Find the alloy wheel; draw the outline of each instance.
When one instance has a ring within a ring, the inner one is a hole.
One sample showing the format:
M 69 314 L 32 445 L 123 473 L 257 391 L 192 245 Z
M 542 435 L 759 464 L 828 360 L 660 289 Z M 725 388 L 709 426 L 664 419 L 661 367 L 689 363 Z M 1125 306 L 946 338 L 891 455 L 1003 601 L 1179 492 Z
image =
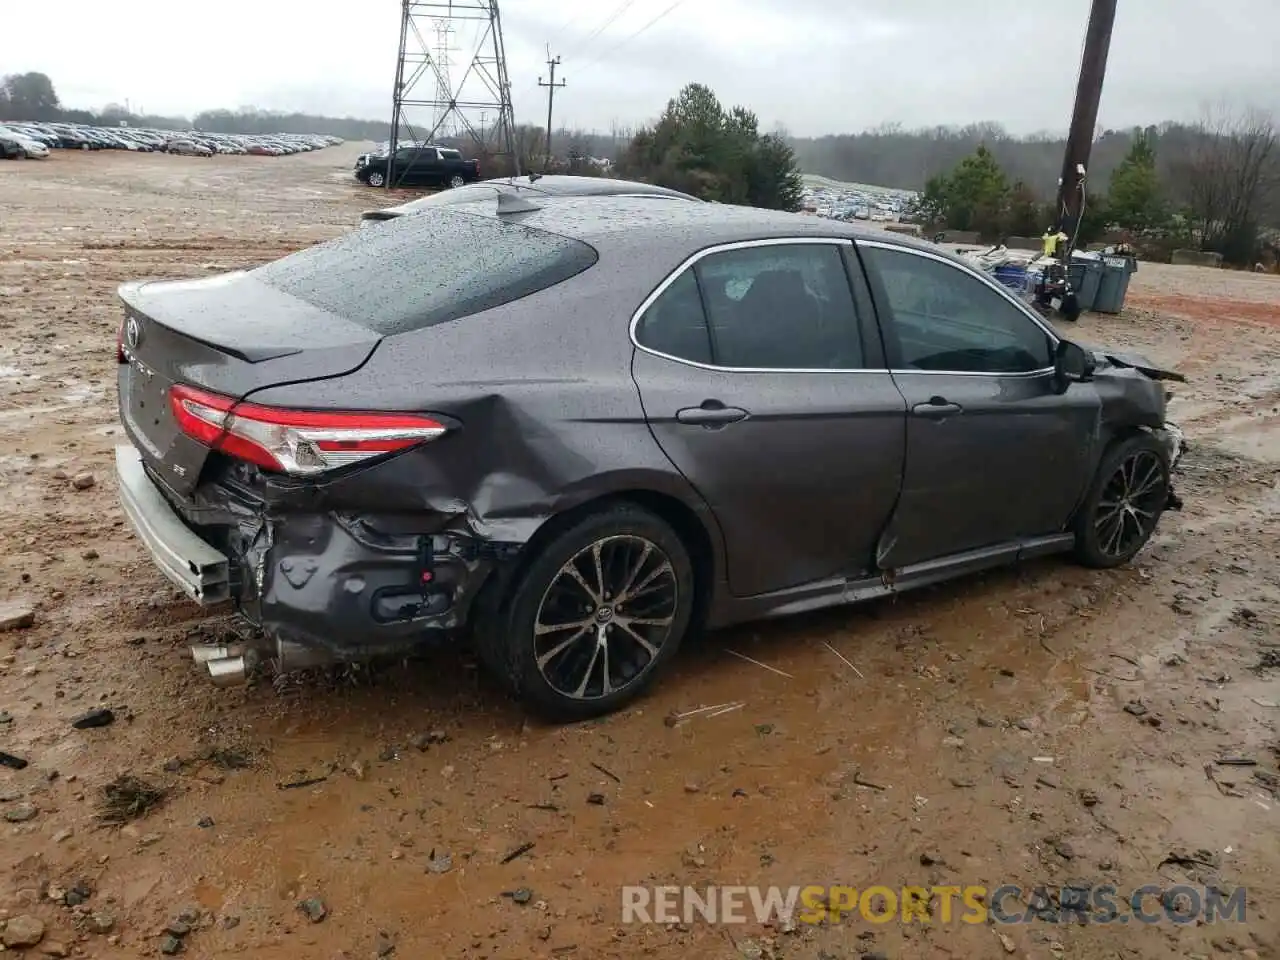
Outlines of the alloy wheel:
M 463 186 L 465 182 L 463 178 L 456 175 L 450 179 L 450 188 L 457 188 Z
M 602 537 L 574 555 L 553 577 L 539 604 L 533 638 L 536 667 L 546 683 L 558 694 L 578 701 L 612 696 L 631 686 L 653 667 L 663 644 L 668 641 L 681 599 L 675 571 L 670 558 L 653 542 L 636 534 Z
M 378 173 L 374 173 L 369 176 L 368 182 L 371 186 L 380 187 L 385 183 L 384 178 L 382 174 Z
M 1168 495 L 1164 466 L 1157 454 L 1149 450 L 1138 450 L 1120 462 L 1104 487 L 1094 517 L 1098 545 L 1103 554 L 1112 558 L 1124 557 L 1136 551 L 1151 534 Z

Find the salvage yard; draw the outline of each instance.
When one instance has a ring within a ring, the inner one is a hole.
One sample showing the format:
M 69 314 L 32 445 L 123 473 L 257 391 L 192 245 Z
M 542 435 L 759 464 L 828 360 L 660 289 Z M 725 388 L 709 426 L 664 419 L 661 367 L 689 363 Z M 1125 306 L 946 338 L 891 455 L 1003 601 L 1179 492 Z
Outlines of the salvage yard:
M 228 636 L 235 623 L 182 602 L 128 533 L 113 487 L 116 285 L 127 279 L 193 277 L 261 262 L 354 228 L 361 212 L 385 197 L 351 180 L 356 143 L 321 151 L 276 158 L 61 152 L 48 162 L 0 165 L 0 616 L 32 606 L 35 624 L 0 631 L 0 751 L 16 759 L 0 767 L 0 914 L 4 943 L 37 955 L 299 958 L 934 958 L 1280 958 L 1280 277 L 1141 264 L 1122 317 L 1085 316 L 1077 336 L 1140 353 L 1186 374 L 1169 409 L 1190 443 L 1175 479 L 1183 501 L 1131 567 L 1097 573 L 1054 559 L 860 607 L 736 629 L 699 639 L 638 707 L 598 722 L 556 729 L 528 719 L 459 651 L 412 662 L 217 690 L 190 659 L 189 644 Z M 781 885 L 1059 887 L 1067 883 L 1129 891 L 1145 885 L 1246 890 L 1246 922 L 1066 924 L 871 923 L 858 915 L 816 925 L 622 924 L 623 885 Z

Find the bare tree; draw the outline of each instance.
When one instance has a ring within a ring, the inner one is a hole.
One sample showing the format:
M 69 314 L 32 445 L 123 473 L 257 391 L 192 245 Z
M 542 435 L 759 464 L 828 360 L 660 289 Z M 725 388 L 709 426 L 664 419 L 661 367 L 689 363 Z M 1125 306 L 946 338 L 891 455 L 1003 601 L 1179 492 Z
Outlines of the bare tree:
M 1220 252 L 1229 263 L 1250 264 L 1255 257 L 1260 225 L 1273 213 L 1280 187 L 1280 141 L 1274 119 L 1267 113 L 1252 109 L 1237 112 L 1222 106 L 1206 110 L 1203 120 L 1193 129 L 1195 134 L 1171 169 L 1172 186 L 1184 202 L 1203 249 Z

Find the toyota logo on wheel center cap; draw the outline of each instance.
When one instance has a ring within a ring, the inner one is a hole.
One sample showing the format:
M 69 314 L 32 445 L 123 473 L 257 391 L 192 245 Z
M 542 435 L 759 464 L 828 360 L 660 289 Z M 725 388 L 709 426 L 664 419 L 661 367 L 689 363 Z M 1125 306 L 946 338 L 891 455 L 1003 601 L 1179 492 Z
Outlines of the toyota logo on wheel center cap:
M 127 321 L 125 329 L 125 343 L 131 350 L 136 349 L 139 343 L 141 335 L 141 328 L 139 323 L 136 318 L 130 317 Z

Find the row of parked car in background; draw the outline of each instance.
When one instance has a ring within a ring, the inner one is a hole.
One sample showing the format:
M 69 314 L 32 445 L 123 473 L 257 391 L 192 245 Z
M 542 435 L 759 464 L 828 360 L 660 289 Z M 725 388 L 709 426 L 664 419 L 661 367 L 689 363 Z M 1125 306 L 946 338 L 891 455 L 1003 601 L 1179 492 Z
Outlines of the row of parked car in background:
M 0 121 L 0 159 L 45 159 L 53 149 L 99 150 L 108 149 L 141 152 L 158 152 L 209 157 L 216 154 L 278 156 L 316 150 L 342 143 L 342 138 L 325 135 L 277 134 L 226 134 L 197 131 L 172 131 L 127 127 L 108 127 L 56 122 Z

